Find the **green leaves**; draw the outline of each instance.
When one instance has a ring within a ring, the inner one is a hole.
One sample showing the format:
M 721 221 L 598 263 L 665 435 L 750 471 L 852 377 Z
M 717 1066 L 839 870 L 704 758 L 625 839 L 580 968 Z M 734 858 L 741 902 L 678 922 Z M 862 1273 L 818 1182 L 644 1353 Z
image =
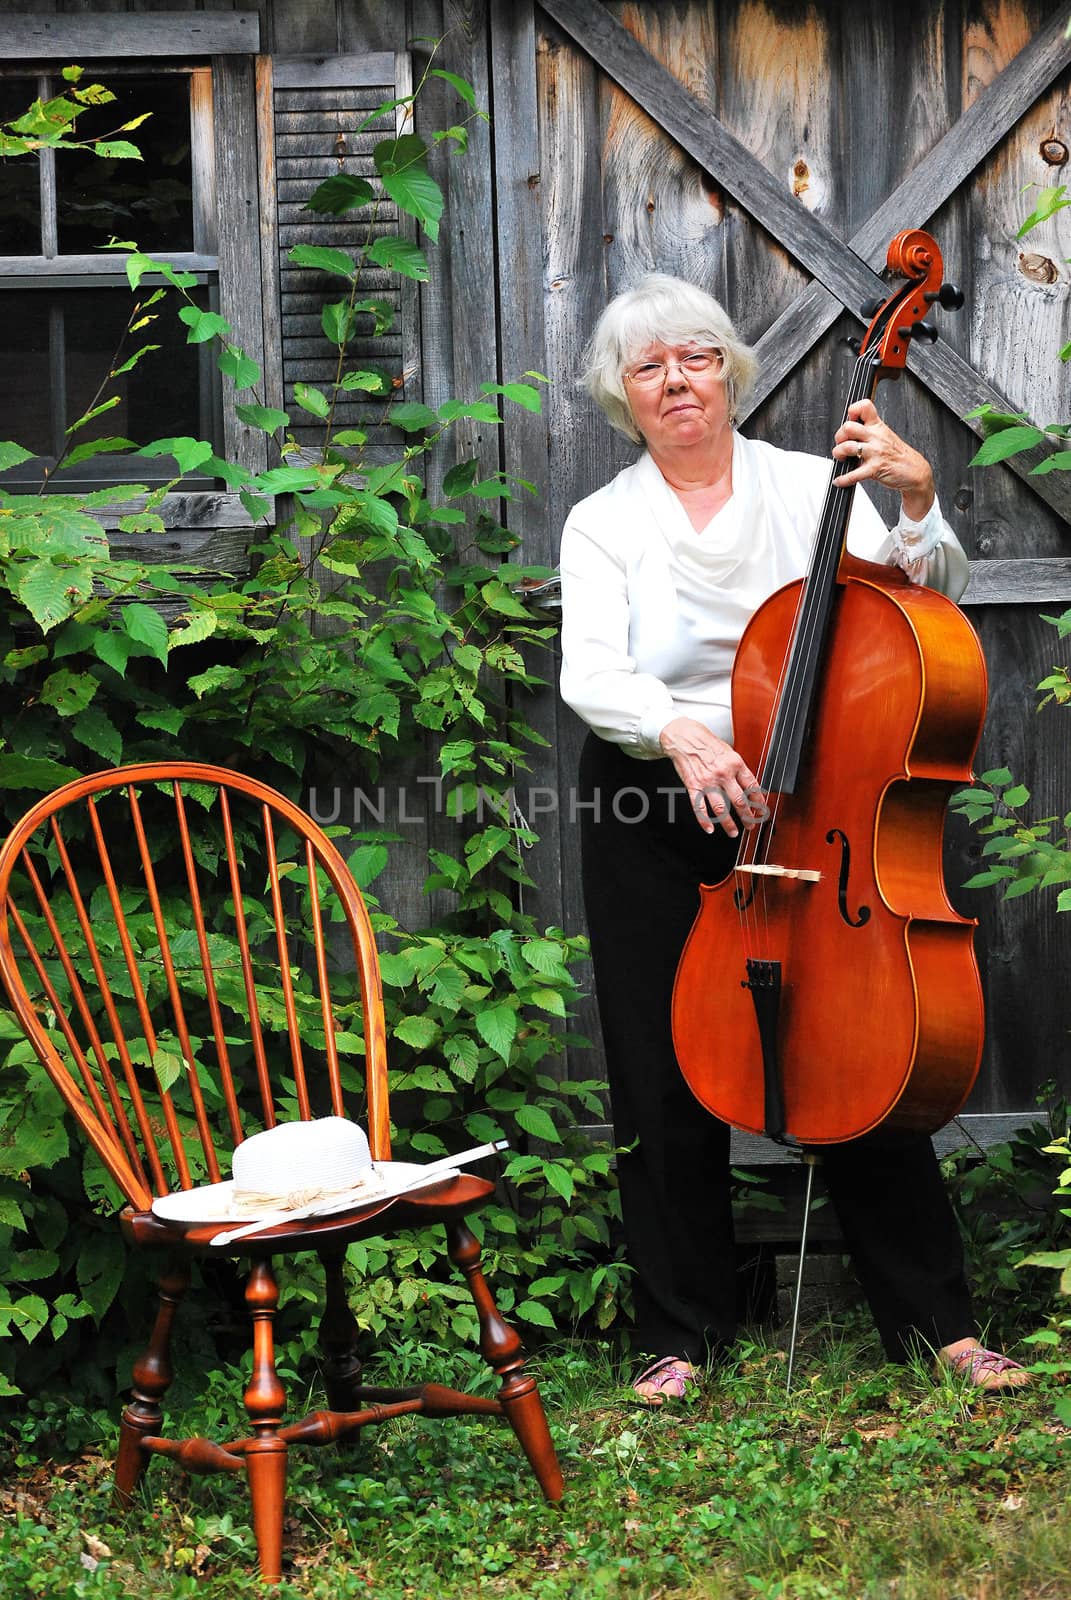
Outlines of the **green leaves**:
M 1071 812 L 1062 819 L 1063 839 L 1052 837 L 1058 818 L 1050 816 L 1031 822 L 1020 814 L 1032 797 L 1026 785 L 1015 782 L 1008 768 L 997 768 L 984 773 L 976 787 L 958 791 L 950 798 L 950 809 L 966 818 L 986 840 L 981 853 L 990 863 L 965 881 L 964 888 L 979 889 L 1002 885 L 1004 900 L 1019 898 L 1035 890 L 1071 883 Z M 1071 909 L 1071 893 L 1063 889 L 1058 897 L 1057 911 Z
M 496 425 L 501 425 L 501 418 L 496 408 L 488 402 L 448 400 L 440 405 L 438 409 L 439 418 L 446 423 L 462 419 L 469 419 L 481 421 Z
M 92 594 L 93 584 L 92 570 L 87 564 L 69 565 L 46 559 L 35 559 L 21 564 L 10 571 L 7 580 L 12 593 L 28 611 L 36 624 L 46 634 L 69 616 Z
M 78 778 L 81 774 L 77 769 L 46 758 L 25 756 L 17 754 L 0 754 L 0 789 L 20 790 L 25 789 L 46 791 Z
M 325 335 L 330 342 L 340 347 L 347 343 L 352 334 L 355 316 L 349 301 L 344 300 L 323 305 L 321 316 L 321 324 Z
M 506 1002 L 481 1010 L 476 1017 L 476 1027 L 481 1037 L 505 1062 L 509 1061 L 517 1029 L 517 1011 Z
M 452 499 L 466 494 L 474 483 L 480 466 L 474 458 L 457 464 L 448 470 L 443 479 L 443 493 Z
M 515 1114 L 517 1123 L 525 1132 L 538 1139 L 555 1144 L 561 1144 L 561 1136 L 547 1112 L 540 1105 L 526 1104 L 518 1107 Z
M 330 411 L 330 402 L 328 398 L 320 389 L 303 382 L 296 382 L 294 386 L 294 397 L 301 408 L 321 419 L 326 419 Z
M 389 859 L 388 849 L 383 843 L 361 845 L 351 854 L 347 861 L 347 866 L 361 890 L 366 890 L 387 867 Z
M 394 1035 L 417 1050 L 426 1050 L 438 1036 L 439 1030 L 434 1020 L 425 1015 L 402 1018 L 394 1027 Z
M 176 270 L 170 263 L 156 259 L 137 250 L 132 250 L 126 259 L 125 268 L 128 280 L 132 289 L 136 290 L 146 275 L 160 276 L 173 287 L 180 290 L 188 290 L 196 286 L 196 274 Z
M 444 205 L 443 193 L 438 184 L 423 167 L 414 167 L 407 170 L 385 172 L 381 175 L 384 189 L 401 209 L 416 218 L 432 241 L 438 241 L 439 225 Z
M 298 245 L 293 247 L 289 253 L 289 259 L 294 265 L 312 268 L 350 279 L 354 276 L 357 269 L 354 260 L 347 254 L 340 250 L 326 247 L 306 245 Z
M 159 611 L 150 606 L 140 603 L 132 603 L 124 606 L 122 613 L 122 626 L 129 638 L 137 644 L 143 646 L 145 651 L 166 666 L 168 650 L 167 624 Z
M 179 307 L 178 318 L 188 326 L 187 342 L 191 344 L 203 343 L 215 337 L 220 337 L 230 331 L 230 325 L 225 318 L 213 312 L 191 304 Z
M 42 703 L 54 707 L 61 717 L 71 717 L 84 710 L 97 692 L 99 683 L 96 677 L 86 672 L 78 673 L 64 668 L 49 675 L 42 687 L 41 694 Z
M 76 559 L 104 557 L 107 551 L 106 541 L 100 524 L 87 512 L 77 509 L 66 496 L 50 495 L 46 497 L 28 496 L 8 496 L 0 520 L 0 533 L 12 553 L 49 555 L 52 559 L 66 558 Z
M 424 164 L 427 148 L 423 140 L 414 133 L 378 143 L 372 156 L 385 191 L 403 211 L 416 218 L 433 241 L 438 239 L 439 223 L 443 210 L 443 194 L 437 182 L 431 177 Z
M 188 344 L 215 348 L 236 422 L 279 445 L 260 475 L 216 455 L 212 442 L 173 434 L 143 445 L 136 457 L 224 483 L 260 527 L 227 532 L 252 547 L 249 564 L 191 569 L 169 556 L 174 539 L 154 540 L 153 565 L 111 552 L 92 510 L 119 505 L 121 534 L 183 527 L 142 484 L 103 489 L 92 495 L 0 496 L 0 570 L 9 627 L 0 655 L 8 694 L 0 709 L 0 790 L 40 792 L 95 766 L 180 750 L 240 767 L 252 762 L 297 796 L 316 774 L 338 774 L 337 826 L 381 937 L 392 1072 L 406 1096 L 398 1156 L 427 1156 L 496 1134 L 511 1140 L 511 1179 L 495 1225 L 504 1298 L 535 1328 L 585 1312 L 611 1319 L 616 1301 L 604 1290 L 611 1190 L 576 1122 L 603 1116 L 594 1085 L 573 1085 L 551 1069 L 565 1044 L 582 944 L 556 929 L 537 929 L 518 906 L 527 838 L 509 794 L 535 737 L 519 713 L 530 678 L 524 646 L 546 635 L 511 591 L 518 572 L 504 563 L 517 539 L 495 521 L 492 502 L 511 485 L 467 459 L 447 471 L 445 505 L 424 454 L 447 426 L 465 424 L 467 441 L 499 423 L 507 405 L 539 411 L 538 374 L 430 406 L 403 388 L 396 336 L 378 357 L 370 340 L 395 332 L 399 278 L 427 279 L 426 254 L 385 217 L 404 212 L 434 241 L 443 225 L 443 192 L 427 171 L 427 146 L 441 139 L 464 144 L 466 129 L 386 137 L 376 146 L 374 183 L 340 173 L 319 186 L 311 201 L 351 249 L 299 244 L 289 254 L 312 298 L 312 331 L 328 340 L 340 380 L 299 381 L 285 409 L 263 403 L 260 368 L 233 345 L 226 320 L 192 301 L 193 276 L 131 248 L 124 265 L 137 299 L 132 326 L 177 312 Z M 70 1244 L 69 1295 L 56 1295 L 57 1316 L 106 1315 L 115 1295 L 114 1262 L 80 1216 Z M 348 1090 L 360 1078 L 366 1025 L 356 976 L 342 964 L 331 979 Z M 153 1061 L 140 1056 L 137 1070 L 171 1091 L 181 1122 L 190 1110 L 179 1047 L 165 1033 Z M 115 385 L 81 418 L 71 466 L 138 449 L 120 434 L 90 439 L 92 416 L 115 405 Z M 434 895 L 418 932 L 400 928 L 389 915 L 399 872 Z M 397 1296 L 362 1305 L 363 1326 L 405 1325 L 420 1291 L 403 1271 Z M 175 936 L 193 1017 L 204 1000 L 187 904 Z M 472 1310 L 435 1284 L 429 1315 L 451 1329 Z M 305 448 L 345 404 L 345 423 L 317 454 Z M 109 376 L 155 371 L 147 344 Z M 264 998 L 267 1025 L 278 1027 L 285 1008 L 269 981 Z M 223 965 L 224 1007 L 242 998 L 241 976 Z M 286 865 L 295 908 L 306 890 L 301 859 Z M 309 970 L 294 960 L 298 1010 L 309 1007 Z M 25 1166 L 59 1161 L 42 1131 Z M 63 1255 L 66 1212 L 57 1204 L 59 1227 L 40 1249 Z M 270 496 L 293 495 L 293 524 L 282 527 Z M 200 843 L 197 867 L 211 877 L 218 841 Z M 425 747 L 424 775 L 404 781 L 409 752 Z M 28 450 L 0 444 L 0 468 L 30 460 Z M 436 72 L 473 109 L 474 92 L 453 73 Z M 31 1202 L 5 1194 L 0 1199 L 32 1225 Z M 10 1134 L 0 1096 L 0 1181 Z M 310 1007 L 310 1048 L 321 1048 L 322 1016 Z M 92 1162 L 86 1178 L 94 1197 L 105 1191 Z M 259 888 L 252 862 L 245 886 L 252 907 Z M 382 1247 L 360 1244 L 374 1267 Z M 22 1251 L 27 1270 L 46 1257 Z
M 436 412 L 426 405 L 414 402 L 403 402 L 392 406 L 390 412 L 390 421 L 405 432 L 414 432 L 431 429 L 437 429 L 439 425 L 439 418 Z
M 290 424 L 289 415 L 284 411 L 254 403 L 235 406 L 235 413 L 239 420 L 266 433 L 271 434 Z
M 245 686 L 246 680 L 244 674 L 238 669 L 220 665 L 190 677 L 187 681 L 187 685 L 199 700 L 218 691 L 237 692 Z
M 262 374 L 261 369 L 257 363 L 248 357 L 239 349 L 227 346 L 221 351 L 217 358 L 217 365 L 222 373 L 233 381 L 238 390 L 249 388 L 260 381 Z
M 121 1284 L 126 1263 L 126 1254 L 122 1239 L 117 1230 L 94 1231 L 80 1249 L 77 1262 L 77 1279 L 82 1295 L 98 1324 L 113 1302 Z
M 428 281 L 430 275 L 426 259 L 422 251 L 410 241 L 398 236 L 382 235 L 368 248 L 367 259 L 372 263 L 417 281 Z
M 96 154 L 103 158 L 126 160 L 141 160 L 142 156 L 137 147 L 128 141 L 101 140 L 96 142 L 95 147 Z
M 0 442 L 0 472 L 6 471 L 11 468 L 33 458 L 32 453 L 13 441 Z
M 181 474 L 193 472 L 204 465 L 213 456 L 213 448 L 210 443 L 187 436 L 180 436 L 156 440 L 142 447 L 137 453 L 147 457 L 170 456 L 174 458 Z
M 1039 188 L 1037 204 L 1019 228 L 1016 237 L 1020 239 L 1037 226 L 1071 204 L 1066 184 L 1048 188 L 1044 187 Z
M 66 457 L 63 464 L 65 470 L 103 453 L 119 453 L 137 448 L 135 441 L 119 436 L 106 436 L 93 440 L 84 442 L 73 449 Z
M 117 765 L 121 762 L 123 746 L 122 738 L 111 719 L 100 706 L 92 705 L 72 719 L 71 732 L 80 744 L 108 763 Z
M 347 392 L 359 391 L 373 393 L 385 393 L 388 386 L 381 374 L 363 370 L 357 370 L 344 375 L 339 384 L 340 389 Z
M 504 385 L 485 383 L 481 384 L 481 391 L 490 394 L 501 394 L 527 411 L 538 414 L 542 409 L 542 398 L 538 390 L 534 386 L 521 382 L 512 382 Z
M 1031 449 L 1044 442 L 1045 435 L 1041 430 L 1031 425 L 1017 424 L 996 431 L 986 438 L 970 462 L 970 466 L 983 466 L 1006 460 L 1015 455 Z
M 476 108 L 476 98 L 474 89 L 470 83 L 456 74 L 441 68 L 431 68 L 429 75 L 443 80 L 449 83 L 466 103 L 474 109 Z
M 375 191 L 365 179 L 346 173 L 340 173 L 327 179 L 317 187 L 304 208 L 318 213 L 339 215 L 362 206 L 375 199 Z

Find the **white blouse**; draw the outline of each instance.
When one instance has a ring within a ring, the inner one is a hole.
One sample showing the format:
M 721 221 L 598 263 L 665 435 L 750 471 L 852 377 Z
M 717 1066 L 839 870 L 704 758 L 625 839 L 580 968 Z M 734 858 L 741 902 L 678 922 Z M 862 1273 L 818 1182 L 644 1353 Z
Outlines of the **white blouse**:
M 784 450 L 734 434 L 731 498 L 700 533 L 648 454 L 571 509 L 561 545 L 563 699 L 598 734 L 644 760 L 663 756 L 658 737 L 667 723 L 679 716 L 691 716 L 731 742 L 730 675 L 737 644 L 753 612 L 776 590 L 805 573 L 831 470 L 831 460 Z M 847 545 L 860 558 L 901 566 L 910 578 L 959 599 L 968 581 L 967 557 L 936 503 L 920 523 L 903 517 L 890 533 L 865 493 L 855 494 Z

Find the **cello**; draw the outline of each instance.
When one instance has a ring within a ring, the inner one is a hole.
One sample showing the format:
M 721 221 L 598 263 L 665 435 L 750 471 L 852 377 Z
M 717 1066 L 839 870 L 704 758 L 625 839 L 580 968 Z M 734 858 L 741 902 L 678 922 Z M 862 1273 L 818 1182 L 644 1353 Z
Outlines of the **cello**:
M 853 490 L 830 482 L 807 576 L 779 590 L 757 610 L 740 640 L 732 675 L 733 742 L 765 791 L 768 817 L 742 839 L 734 869 L 719 883 L 700 887 L 700 908 L 677 969 L 672 1008 L 673 1042 L 683 1075 L 699 1101 L 718 1118 L 740 1129 L 805 1147 L 848 1141 L 882 1124 L 932 1133 L 955 1114 L 971 1090 L 980 1063 L 984 1017 L 971 920 L 958 915 L 945 892 L 941 862 L 944 816 L 951 789 L 969 782 L 986 706 L 986 667 L 975 631 L 952 600 L 909 581 L 899 569 L 859 560 L 844 549 Z M 929 234 L 911 229 L 896 236 L 887 251 L 890 274 L 906 280 L 875 310 L 860 349 L 844 411 L 904 368 L 910 340 L 935 302 L 952 309 L 963 299 L 943 278 L 942 254 Z

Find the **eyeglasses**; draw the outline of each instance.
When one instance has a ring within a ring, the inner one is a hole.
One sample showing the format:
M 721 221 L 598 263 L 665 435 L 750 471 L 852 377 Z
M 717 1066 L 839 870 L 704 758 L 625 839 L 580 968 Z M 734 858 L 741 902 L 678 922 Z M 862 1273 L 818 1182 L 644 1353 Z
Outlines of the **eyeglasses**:
M 722 365 L 724 360 L 723 351 L 716 349 L 706 349 L 690 352 L 682 357 L 665 362 L 644 362 L 625 370 L 624 377 L 629 383 L 638 388 L 652 388 L 664 383 L 672 367 L 677 367 L 687 376 L 700 375 Z

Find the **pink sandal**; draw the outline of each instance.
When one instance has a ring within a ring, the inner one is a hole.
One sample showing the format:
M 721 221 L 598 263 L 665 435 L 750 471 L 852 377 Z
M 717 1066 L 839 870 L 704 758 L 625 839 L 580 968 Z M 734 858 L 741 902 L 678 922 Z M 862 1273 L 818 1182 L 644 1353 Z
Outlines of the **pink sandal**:
M 698 1391 L 698 1384 L 690 1363 L 683 1357 L 667 1356 L 653 1363 L 634 1381 L 633 1388 L 641 1402 L 653 1408 L 661 1407 L 667 1398 L 682 1401 L 691 1390 Z M 649 1384 L 655 1392 L 651 1394 L 643 1394 L 638 1387 L 642 1384 Z
M 1026 1372 L 1020 1364 L 1001 1354 L 978 1346 L 966 1349 L 946 1358 L 947 1366 L 965 1379 L 982 1394 L 1005 1394 L 1022 1387 L 1026 1381 L 1009 1383 L 985 1381 L 989 1379 L 999 1379 L 1007 1372 Z

